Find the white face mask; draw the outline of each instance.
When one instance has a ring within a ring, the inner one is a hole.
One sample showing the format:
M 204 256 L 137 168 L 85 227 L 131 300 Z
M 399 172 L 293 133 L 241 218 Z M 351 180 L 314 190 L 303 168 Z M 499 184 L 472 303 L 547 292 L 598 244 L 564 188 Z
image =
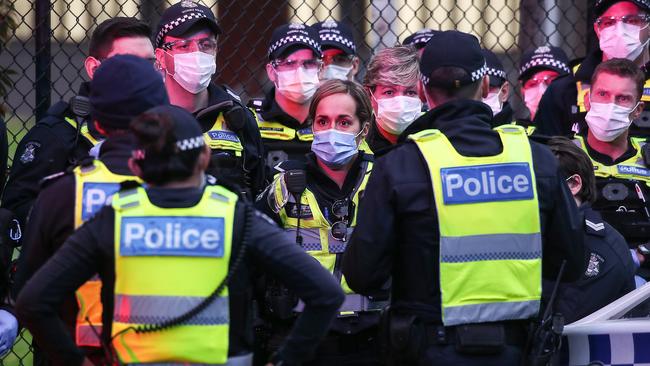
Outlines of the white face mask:
M 298 69 L 286 71 L 276 71 L 277 78 L 275 83 L 277 91 L 279 92 L 288 99 L 299 104 L 304 104 L 311 99 L 319 85 L 318 69 L 306 69 L 302 67 L 296 68 Z
M 498 91 L 493 93 L 489 93 L 487 97 L 482 100 L 482 101 L 490 107 L 492 111 L 494 116 L 501 112 L 502 108 L 502 104 L 499 98 L 499 97 L 501 90 L 500 88 Z
M 535 115 L 538 108 L 539 103 L 544 93 L 549 86 L 544 83 L 540 83 L 535 87 L 526 89 L 525 88 L 523 92 L 524 96 L 524 102 L 526 106 L 529 110 L 531 115 L 531 118 Z
M 619 20 L 615 26 L 604 28 L 600 33 L 599 42 L 600 48 L 608 58 L 625 58 L 632 61 L 638 58 L 645 48 L 648 41 L 642 44 L 640 40 L 640 31 L 645 28 L 634 25 L 627 24 Z
M 422 103 L 420 99 L 416 97 L 402 96 L 396 96 L 391 98 L 375 99 L 378 105 L 377 122 L 383 130 L 393 135 L 399 135 L 417 118 L 421 115 Z
M 332 64 L 325 66 L 322 72 L 321 77 L 321 81 L 333 79 L 344 80 L 348 80 L 348 76 L 352 70 L 352 66 L 348 67 L 344 67 Z
M 216 71 L 216 65 L 215 56 L 202 52 L 196 51 L 196 52 L 176 54 L 173 55 L 174 63 L 174 70 L 173 79 L 186 90 L 193 94 L 197 94 L 207 88 L 211 80 L 212 76 Z
M 591 102 L 590 109 L 586 114 L 585 119 L 592 134 L 600 141 L 609 142 L 614 140 L 626 131 L 632 123 L 630 115 L 638 105 L 638 104 L 631 108 L 620 106 L 613 103 L 599 103 Z

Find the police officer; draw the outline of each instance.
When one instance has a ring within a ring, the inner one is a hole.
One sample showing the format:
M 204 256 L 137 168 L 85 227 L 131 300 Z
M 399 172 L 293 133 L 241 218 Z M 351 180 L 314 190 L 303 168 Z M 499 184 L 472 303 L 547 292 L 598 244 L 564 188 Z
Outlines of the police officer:
M 596 200 L 596 186 L 592 163 L 588 156 L 570 140 L 562 137 L 556 137 L 549 140 L 548 146 L 558 158 L 561 170 L 566 173 L 568 186 L 585 219 L 584 232 L 584 241 L 585 247 L 589 254 L 589 261 L 580 279 L 573 283 L 560 284 L 555 305 L 555 310 L 564 316 L 565 323 L 569 324 L 586 316 L 604 307 L 625 294 L 635 289 L 634 275 L 636 271 L 636 267 L 624 238 L 615 229 L 602 219 L 601 215 L 590 206 Z
M 61 101 L 50 107 L 45 118 L 37 122 L 20 141 L 16 150 L 8 180 L 2 199 L 2 207 L 12 211 L 23 226 L 30 209 L 39 191 L 39 181 L 45 177 L 63 171 L 79 162 L 102 137 L 88 118 L 88 82 L 83 82 L 80 87 L 78 95 L 69 103 Z M 84 62 L 85 71 L 91 80 L 95 71 L 102 61 L 116 54 L 131 54 L 154 61 L 154 52 L 150 40 L 151 30 L 146 24 L 134 18 L 117 17 L 105 21 L 98 25 L 91 35 L 88 56 Z
M 483 48 L 482 52 L 486 62 L 486 73 L 489 77 L 489 89 L 488 96 L 481 100 L 489 106 L 493 113 L 493 127 L 514 122 L 512 108 L 508 100 L 510 93 L 510 85 L 507 79 L 507 75 L 502 63 L 494 53 L 487 49 Z
M 131 154 L 133 142 L 128 130 L 130 120 L 151 107 L 169 103 L 162 79 L 149 61 L 130 55 L 117 55 L 104 61 L 96 71 L 90 85 L 91 117 L 95 126 L 107 139 L 102 143 L 98 160 L 86 158 L 74 169 L 46 178 L 45 185 L 34 204 L 28 225 L 16 275 L 15 292 L 18 293 L 34 273 L 48 261 L 77 227 L 90 218 L 105 205 L 109 197 L 118 190 L 121 182 L 136 179 L 127 164 Z M 75 343 L 81 347 L 87 347 L 87 353 L 94 356 L 103 355 L 96 332 L 101 333 L 102 322 L 101 315 L 102 311 L 99 296 L 100 282 L 92 279 L 76 293 L 76 299 L 72 292 L 58 311 L 70 333 L 75 335 Z
M 433 37 L 426 46 L 420 62 L 422 82 L 431 110 L 414 122 L 400 137 L 405 142 L 378 159 L 365 191 L 354 231 L 343 258 L 343 273 L 351 289 L 362 294 L 371 294 L 392 277 L 390 312 L 385 323 L 389 325 L 386 337 L 393 357 L 400 364 L 519 365 L 528 319 L 538 315 L 541 295 L 541 277 L 556 278 L 563 259 L 568 262 L 565 280 L 577 280 L 584 268 L 581 225 L 576 207 L 551 152 L 546 147 L 529 141 L 522 127 L 507 125 L 492 131 L 490 126 L 491 110 L 480 100 L 488 94 L 489 81 L 485 74 L 485 61 L 476 37 L 456 31 L 445 31 Z
M 380 155 L 396 144 L 399 136 L 407 127 L 421 115 L 422 102 L 418 93 L 419 72 L 417 55 L 411 47 L 397 46 L 383 49 L 377 52 L 369 61 L 363 83 L 370 98 L 375 116 L 375 120 L 371 127 L 366 141 L 373 152 Z
M 208 172 L 219 179 L 225 179 L 244 188 L 248 188 L 253 195 L 264 188 L 263 146 L 255 118 L 251 110 L 247 109 L 238 96 L 228 86 L 211 83 L 212 78 L 216 71 L 216 59 L 218 48 L 217 38 L 222 32 L 211 9 L 190 0 L 184 0 L 171 6 L 163 13 L 155 35 L 156 57 L 158 67 L 165 75 L 165 82 L 171 103 L 185 109 L 194 114 L 201 124 L 207 142 L 213 152 L 211 166 Z
M 151 109 L 132 122 L 131 129 L 137 140 L 129 165 L 132 171 L 146 183 L 147 188 L 138 187 L 121 191 L 113 197 L 111 205 L 105 207 L 67 239 L 59 251 L 33 276 L 16 301 L 19 317 L 52 358 L 60 364 L 75 365 L 87 362 L 63 327 L 56 310 L 64 298 L 97 272 L 103 281 L 102 294 L 104 325 L 101 338 L 119 360 L 107 360 L 111 364 L 203 364 L 252 365 L 251 285 L 259 271 L 271 273 L 301 298 L 305 305 L 304 312 L 281 348 L 273 356 L 270 362 L 279 365 L 296 365 L 310 357 L 343 300 L 342 291 L 331 275 L 290 240 L 268 217 L 256 212 L 234 193 L 222 186 L 206 184 L 205 171 L 209 164 L 211 153 L 198 123 L 190 113 L 176 106 L 162 106 Z
M 558 77 L 570 73 L 568 62 L 568 58 L 565 53 L 561 48 L 552 46 L 540 46 L 533 50 L 524 53 L 520 62 L 520 73 L 519 78 L 522 98 L 530 114 L 530 120 L 525 122 L 519 122 L 527 127 L 531 125 L 538 110 L 540 100 L 550 84 L 554 80 Z
M 613 59 L 604 62 L 597 66 L 590 82 L 590 92 L 585 100 L 587 112 L 585 119 L 588 126 L 587 131 L 575 136 L 575 143 L 583 149 L 590 157 L 594 166 L 598 195 L 593 207 L 601 213 L 607 222 L 616 228 L 626 239 L 631 247 L 647 242 L 649 237 L 650 218 L 647 201 L 649 194 L 650 176 L 648 168 L 648 159 L 645 139 L 631 137 L 629 130 L 633 120 L 641 114 L 644 104 L 641 99 L 645 77 L 642 71 L 631 61 L 624 59 Z
M 323 67 L 320 76 L 321 80 L 337 79 L 353 81 L 359 70 L 360 61 L 356 53 L 356 47 L 352 30 L 350 26 L 344 23 L 335 21 L 330 19 L 323 22 L 319 22 L 313 25 L 314 29 L 318 32 L 322 49 L 323 59 Z
M 345 279 L 341 274 L 341 260 L 349 237 L 355 225 L 359 204 L 372 169 L 372 156 L 358 149 L 367 132 L 372 116 L 372 107 L 363 87 L 351 81 L 329 80 L 321 85 L 312 99 L 309 116 L 314 122 L 314 140 L 312 144 L 312 153 L 308 154 L 306 166 L 295 166 L 294 162 L 286 161 L 278 166 L 283 172 L 278 174 L 263 196 L 258 200 L 258 207 L 268 214 L 296 239 L 296 243 L 321 263 L 341 284 L 346 294 L 346 299 L 330 329 L 330 333 L 319 347 L 316 358 L 309 365 L 379 365 L 379 348 L 377 343 L 377 326 L 379 322 L 379 311 L 387 303 L 353 293 L 347 285 Z M 274 338 L 285 335 L 282 323 L 272 318 Z M 281 303 L 273 299 L 267 299 L 270 305 Z M 271 309 L 271 314 L 279 314 L 282 309 Z M 292 302 L 286 306 L 289 311 L 297 304 Z M 274 289 L 267 289 L 267 293 L 280 293 Z M 302 306 L 298 305 L 294 310 L 300 311 Z
M 402 45 L 407 46 L 412 46 L 416 49 L 418 57 L 422 55 L 424 48 L 429 40 L 436 34 L 441 32 L 427 28 L 423 28 L 408 36 L 402 41 Z
M 585 97 L 589 92 L 593 72 L 598 64 L 612 58 L 625 58 L 633 62 L 646 73 L 646 81 L 648 68 L 646 64 L 650 61 L 649 44 L 650 33 L 648 29 L 650 8 L 650 0 L 596 0 L 594 11 L 596 18 L 593 26 L 599 42 L 599 48 L 591 51 L 577 66 L 573 68 L 572 73 L 559 78 L 551 85 L 540 102 L 539 108 L 540 112 L 535 119 L 535 124 L 542 135 L 571 135 L 573 131 L 580 131 L 586 128 L 584 119 L 586 111 Z M 632 136 L 650 136 L 650 129 L 647 123 L 648 118 L 645 117 L 634 122 L 632 129 Z M 650 95 L 644 95 L 650 92 L 650 84 L 646 84 L 643 99 L 645 101 L 650 100 Z
M 309 151 L 313 136 L 310 123 L 306 120 L 310 101 L 319 85 L 319 75 L 322 65 L 320 39 L 314 27 L 298 23 L 289 23 L 276 28 L 272 35 L 268 53 L 269 62 L 266 66 L 267 76 L 274 86 L 263 99 L 251 99 L 248 106 L 256 110 L 259 128 L 268 155 L 266 163 L 269 169 L 273 169 L 278 163 L 287 160 L 302 160 Z

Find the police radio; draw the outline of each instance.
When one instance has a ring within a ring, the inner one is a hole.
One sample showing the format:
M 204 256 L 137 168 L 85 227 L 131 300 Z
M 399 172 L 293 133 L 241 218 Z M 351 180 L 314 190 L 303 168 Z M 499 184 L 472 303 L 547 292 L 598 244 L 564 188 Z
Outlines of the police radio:
M 302 194 L 305 190 L 307 186 L 307 179 L 305 170 L 293 169 L 295 170 L 289 170 L 285 172 L 284 177 L 286 185 L 288 192 L 292 194 L 297 204 L 296 206 L 297 210 L 297 222 L 296 239 L 296 243 L 300 245 L 302 244 L 303 240 L 302 236 L 300 234 L 300 219 L 302 215 L 301 198 Z

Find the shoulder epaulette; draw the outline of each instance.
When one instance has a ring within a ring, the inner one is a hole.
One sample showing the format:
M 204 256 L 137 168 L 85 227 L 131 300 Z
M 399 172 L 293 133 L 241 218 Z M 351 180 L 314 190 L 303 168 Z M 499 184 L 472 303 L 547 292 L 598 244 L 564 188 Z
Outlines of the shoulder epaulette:
M 232 89 L 225 85 L 222 85 L 223 89 L 227 92 L 227 94 L 239 103 L 241 104 L 242 102 L 240 96 L 232 90 Z
M 118 191 L 120 192 L 124 191 L 133 190 L 139 187 L 142 187 L 140 183 L 134 180 L 127 180 L 120 183 L 120 187 Z

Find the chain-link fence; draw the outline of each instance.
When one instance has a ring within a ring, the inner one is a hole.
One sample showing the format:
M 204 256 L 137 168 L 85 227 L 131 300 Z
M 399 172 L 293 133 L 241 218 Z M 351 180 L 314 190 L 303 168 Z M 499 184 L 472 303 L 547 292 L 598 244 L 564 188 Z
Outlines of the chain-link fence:
M 324 0 L 223 0 L 204 3 L 217 14 L 224 33 L 219 39 L 218 68 L 218 81 L 229 85 L 241 94 L 244 100 L 261 95 L 269 85 L 264 68 L 268 44 L 272 30 L 277 26 L 290 21 L 310 24 L 328 19 L 345 22 L 353 27 L 360 57 L 363 64 L 379 49 L 396 44 L 410 34 L 424 27 L 443 30 L 456 29 L 476 35 L 485 47 L 495 51 L 507 69 L 511 84 L 517 85 L 517 67 L 522 51 L 546 44 L 562 47 L 570 58 L 584 56 L 588 47 L 595 40 L 590 28 L 593 0 L 575 1 L 549 0 Z M 113 16 L 133 16 L 145 20 L 155 29 L 161 12 L 175 0 L 0 0 L 0 42 L 4 41 L 0 50 L 0 96 L 2 96 L 3 75 L 8 75 L 13 83 L 4 99 L 10 147 L 9 157 L 11 162 L 17 142 L 54 101 L 70 99 L 87 77 L 83 68 L 89 35 L 97 24 Z M 2 360 L 2 365 L 32 365 L 32 357 L 29 346 L 29 334 L 23 331 L 11 353 Z M 519 115 L 524 113 L 519 97 L 515 93 L 511 101 Z

